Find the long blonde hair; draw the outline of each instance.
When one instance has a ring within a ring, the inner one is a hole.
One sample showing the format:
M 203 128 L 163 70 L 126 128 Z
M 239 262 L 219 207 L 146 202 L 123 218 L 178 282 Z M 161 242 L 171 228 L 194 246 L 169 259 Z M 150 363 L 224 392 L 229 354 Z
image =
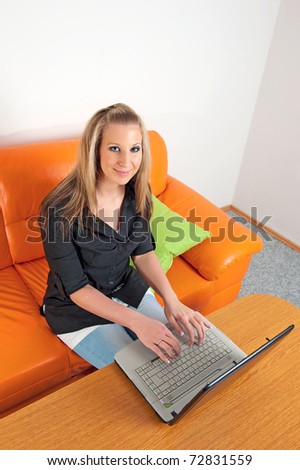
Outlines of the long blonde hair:
M 149 184 L 149 175 L 150 155 L 148 135 L 143 122 L 139 115 L 126 104 L 118 103 L 103 109 L 96 112 L 88 122 L 82 135 L 79 146 L 77 161 L 76 165 L 70 174 L 59 183 L 46 197 L 42 202 L 40 212 L 41 216 L 47 218 L 49 207 L 58 207 L 59 215 L 65 220 L 70 222 L 76 218 L 79 224 L 79 230 L 83 225 L 83 210 L 86 205 L 90 214 L 97 214 L 96 185 L 100 169 L 99 151 L 102 140 L 103 132 L 104 128 L 110 124 L 138 124 L 142 135 L 142 159 L 140 167 L 138 171 L 129 183 L 133 188 L 135 195 L 137 213 L 149 220 L 152 209 L 152 203 L 151 192 Z

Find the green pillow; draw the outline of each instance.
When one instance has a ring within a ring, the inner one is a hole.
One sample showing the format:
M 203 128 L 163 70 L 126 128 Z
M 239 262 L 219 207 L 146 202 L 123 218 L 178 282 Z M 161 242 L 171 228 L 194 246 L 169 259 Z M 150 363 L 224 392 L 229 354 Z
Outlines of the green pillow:
M 153 212 L 150 221 L 150 227 L 156 243 L 155 252 L 165 273 L 171 266 L 174 258 L 200 243 L 207 238 L 211 237 L 211 233 L 188 221 L 177 213 L 172 211 L 158 199 L 153 195 Z

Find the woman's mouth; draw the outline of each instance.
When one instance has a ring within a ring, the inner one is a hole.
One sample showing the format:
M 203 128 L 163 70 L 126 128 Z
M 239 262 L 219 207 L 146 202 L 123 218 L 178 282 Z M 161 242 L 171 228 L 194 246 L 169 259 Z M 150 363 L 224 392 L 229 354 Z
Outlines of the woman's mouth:
M 115 169 L 116 173 L 121 177 L 125 177 L 129 175 L 130 175 L 131 170 L 121 170 Z

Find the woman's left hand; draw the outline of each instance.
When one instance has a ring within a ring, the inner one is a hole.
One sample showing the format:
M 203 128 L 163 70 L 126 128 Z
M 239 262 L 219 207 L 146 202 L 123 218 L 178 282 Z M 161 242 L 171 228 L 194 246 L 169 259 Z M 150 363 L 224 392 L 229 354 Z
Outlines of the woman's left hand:
M 186 306 L 177 299 L 165 304 L 165 314 L 168 321 L 175 329 L 179 335 L 184 335 L 184 328 L 189 336 L 190 342 L 189 340 L 190 347 L 195 341 L 195 332 L 196 330 L 197 341 L 198 345 L 203 340 L 205 336 L 205 332 L 206 328 L 210 328 L 210 325 L 200 313 Z

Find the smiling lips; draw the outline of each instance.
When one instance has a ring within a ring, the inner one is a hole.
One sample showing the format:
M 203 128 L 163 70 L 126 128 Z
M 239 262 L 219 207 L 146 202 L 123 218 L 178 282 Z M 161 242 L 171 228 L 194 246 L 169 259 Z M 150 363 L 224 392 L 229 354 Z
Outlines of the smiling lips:
M 116 169 L 115 170 L 116 172 L 119 176 L 124 177 L 128 176 L 130 174 L 131 170 L 125 171 L 120 170 Z

